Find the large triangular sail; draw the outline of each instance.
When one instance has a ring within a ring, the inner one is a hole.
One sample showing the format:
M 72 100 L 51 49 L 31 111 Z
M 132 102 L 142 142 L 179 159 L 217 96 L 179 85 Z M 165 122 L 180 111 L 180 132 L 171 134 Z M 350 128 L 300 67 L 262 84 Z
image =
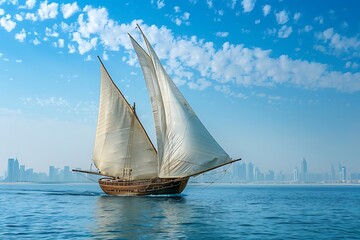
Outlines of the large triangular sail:
M 164 69 L 160 61 L 145 35 L 141 32 L 145 41 L 148 50 L 148 54 L 132 39 L 133 44 L 141 64 L 149 91 L 154 114 L 155 124 L 158 128 L 157 135 L 158 142 L 162 143 L 158 147 L 160 167 L 159 177 L 164 178 L 185 177 L 192 176 L 231 162 L 233 162 L 228 155 L 210 134 L 201 122 Z
M 123 95 L 113 82 L 101 61 L 101 77 L 100 98 L 98 119 L 93 157 L 94 164 L 99 170 L 101 174 L 116 177 L 125 180 L 149 179 L 158 176 L 158 171 L 157 154 L 155 149 L 138 118 L 134 110 L 125 99 Z

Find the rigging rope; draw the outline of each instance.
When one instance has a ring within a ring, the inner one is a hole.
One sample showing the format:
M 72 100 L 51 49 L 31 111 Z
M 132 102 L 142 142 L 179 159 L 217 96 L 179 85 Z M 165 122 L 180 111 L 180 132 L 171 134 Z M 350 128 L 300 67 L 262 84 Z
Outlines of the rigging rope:
M 225 174 L 227 173 L 229 169 L 232 164 L 232 163 L 228 165 L 226 169 L 219 171 L 212 171 L 209 173 L 205 173 L 199 176 L 204 176 L 204 175 L 213 179 L 213 181 L 207 182 L 206 181 L 206 185 L 199 190 L 204 190 L 215 183 L 216 182 L 221 179 L 224 178 Z M 213 177 L 210 175 L 214 174 L 218 175 L 218 174 L 221 176 L 216 177 Z M 221 175 L 219 173 L 223 173 Z

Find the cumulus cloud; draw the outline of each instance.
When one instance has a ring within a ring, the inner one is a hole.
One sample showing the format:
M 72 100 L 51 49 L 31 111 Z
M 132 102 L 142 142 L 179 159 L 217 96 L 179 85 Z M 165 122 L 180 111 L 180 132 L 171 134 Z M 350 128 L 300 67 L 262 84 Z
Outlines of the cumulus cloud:
M 211 9 L 213 6 L 213 1 L 212 0 L 208 0 L 206 1 L 209 9 Z
M 26 5 L 28 9 L 32 9 L 35 5 L 36 4 L 36 0 L 26 0 Z
M 241 3 L 243 7 L 243 12 L 251 12 L 254 8 L 256 1 L 257 0 L 243 0 Z
M 34 45 L 38 45 L 42 43 L 37 39 L 39 38 L 34 38 L 36 39 L 32 40 L 32 42 Z
M 20 32 L 15 34 L 15 39 L 20 40 L 18 41 L 22 42 L 24 41 L 26 37 L 26 33 L 24 27 Z
M 106 61 L 109 59 L 108 55 L 105 50 L 102 55 L 102 59 Z
M 320 24 L 323 24 L 324 22 L 324 18 L 322 16 L 318 16 L 314 18 L 314 21 Z
M 227 37 L 229 34 L 229 32 L 217 32 L 216 35 L 218 37 Z
M 212 85 L 212 83 L 203 78 L 198 79 L 196 82 L 189 82 L 188 85 L 190 89 L 197 90 L 201 91 L 207 88 Z
M 188 86 L 194 88 L 198 87 L 199 82 L 191 80 L 199 76 L 199 79 L 208 79 L 219 83 L 215 85 L 217 90 L 232 96 L 242 97 L 246 97 L 224 86 L 261 86 L 265 87 L 269 86 L 282 85 L 293 86 L 312 89 L 317 88 L 331 88 L 346 92 L 360 91 L 360 73 L 344 73 L 336 71 L 332 71 L 328 65 L 319 63 L 300 60 L 294 60 L 285 55 L 276 58 L 270 57 L 271 50 L 264 50 L 257 48 L 246 48 L 242 45 L 234 45 L 227 42 L 223 44 L 222 49 L 215 49 L 214 44 L 197 38 L 194 36 L 189 39 L 185 38 L 175 38 L 169 30 L 152 26 L 142 25 L 143 31 L 149 36 L 149 41 L 153 43 L 156 51 L 161 59 L 166 60 L 165 67 L 172 76 L 176 79 L 183 79 L 188 81 Z M 282 34 L 284 37 L 292 32 L 291 28 L 284 25 Z
M 68 44 L 69 53 L 75 53 L 76 51 L 76 49 L 74 45 L 70 44 Z
M 19 14 L 16 14 L 15 17 L 16 20 L 20 22 L 21 21 L 23 21 L 23 16 Z
M 295 22 L 299 20 L 301 16 L 301 13 L 298 12 L 294 14 L 293 18 Z
M 45 1 L 40 4 L 40 7 L 38 11 L 38 16 L 39 16 L 41 20 L 50 19 L 52 19 L 56 17 L 58 13 L 58 4 L 53 2 L 53 3 L 48 4 L 48 3 L 49 2 Z
M 64 39 L 58 39 L 58 46 L 59 48 L 63 48 L 64 46 Z
M 15 28 L 16 24 L 17 23 L 11 20 L 11 15 L 7 14 L 6 16 L 1 17 L 0 22 L 0 26 L 2 26 L 6 31 L 10 32 Z
M 25 19 L 28 20 L 35 21 L 33 22 L 37 21 L 37 16 L 33 13 L 26 13 L 25 15 Z
M 344 53 L 350 53 L 351 55 L 355 57 L 359 57 L 360 55 L 360 40 L 356 37 L 351 37 L 351 38 L 343 36 L 335 32 L 333 28 L 329 28 L 321 32 L 315 34 L 316 39 L 317 39 L 321 41 L 326 45 L 329 50 L 328 53 L 331 54 L 338 55 Z
M 266 16 L 270 13 L 271 10 L 271 6 L 267 4 L 263 6 L 263 15 Z
M 27 0 L 25 4 L 26 5 L 23 5 L 19 6 L 19 9 L 33 9 L 36 3 L 36 0 Z
M 46 26 L 45 33 L 47 37 L 58 37 L 59 35 L 60 34 L 55 31 L 47 27 Z
M 53 106 L 67 106 L 69 105 L 67 101 L 64 98 L 60 97 L 39 98 L 38 97 L 32 98 L 34 97 L 28 97 L 22 99 L 24 105 L 38 105 L 42 107 Z
M 157 2 L 157 8 L 160 9 L 164 7 L 165 5 L 164 0 L 157 0 L 156 4 Z
M 72 34 L 73 38 L 72 41 L 74 41 L 78 43 L 78 50 L 81 55 L 87 52 L 96 47 L 98 38 L 96 38 L 96 37 L 89 40 L 83 39 L 78 32 L 76 32 Z
M 77 2 L 75 2 L 71 4 L 70 3 L 66 4 L 64 4 L 61 6 L 61 10 L 63 14 L 63 17 L 66 19 L 72 16 L 72 15 L 80 10 L 79 5 L 78 7 Z
M 287 23 L 289 19 L 288 16 L 287 12 L 284 10 L 281 11 L 275 14 L 276 15 L 276 19 L 278 24 L 283 24 Z
M 292 32 L 292 28 L 291 26 L 283 25 L 278 31 L 278 37 L 281 38 L 285 38 L 289 37 L 289 36 Z
M 4 9 L 1 9 L 0 7 L 0 16 L 4 15 L 5 13 Z

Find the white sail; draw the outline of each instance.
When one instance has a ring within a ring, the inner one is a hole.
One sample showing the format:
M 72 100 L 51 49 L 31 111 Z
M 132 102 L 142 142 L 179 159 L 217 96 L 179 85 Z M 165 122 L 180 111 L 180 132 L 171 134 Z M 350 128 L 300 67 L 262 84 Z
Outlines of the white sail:
M 163 154 L 159 156 L 161 164 L 159 173 L 159 177 L 164 178 L 185 177 L 197 174 L 224 164 L 232 162 L 230 157 L 214 139 L 201 122 L 164 69 L 159 59 L 144 34 L 142 33 L 149 52 L 149 57 L 140 56 L 141 64 L 144 70 L 144 62 L 148 65 L 152 64 L 155 77 L 151 77 L 145 76 L 148 86 L 153 84 L 152 88 L 155 89 L 153 98 L 156 99 L 157 107 L 153 112 L 159 111 L 164 115 L 163 117 L 154 115 L 155 122 L 158 121 L 155 125 L 159 125 L 160 135 L 157 130 L 157 137 L 163 145 L 158 146 L 158 151 Z M 137 51 L 138 56 L 140 51 Z M 153 90 L 149 89 L 150 93 Z
M 95 165 L 99 170 L 101 174 L 112 176 L 127 180 L 147 179 L 158 176 L 158 168 L 156 151 L 136 115 L 122 94 L 111 79 L 101 62 L 101 83 L 99 111 L 95 142 L 94 148 L 93 159 Z
M 160 92 L 156 76 L 155 70 L 150 57 L 144 50 L 133 38 L 129 33 L 131 41 L 137 55 L 138 59 L 140 63 L 147 87 L 150 99 L 155 125 L 157 139 L 158 153 L 158 165 L 160 168 L 163 154 L 163 139 L 165 138 L 164 134 L 166 131 L 161 127 L 166 125 L 164 124 L 165 120 L 165 117 L 162 104 L 163 103 Z

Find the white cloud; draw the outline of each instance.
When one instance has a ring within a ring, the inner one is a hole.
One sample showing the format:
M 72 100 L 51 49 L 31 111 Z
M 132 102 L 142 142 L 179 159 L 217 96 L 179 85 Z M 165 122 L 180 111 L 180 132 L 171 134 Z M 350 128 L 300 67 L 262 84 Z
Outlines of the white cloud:
M 26 37 L 26 33 L 24 27 L 20 32 L 15 34 L 15 39 L 20 40 L 18 41 L 22 42 L 24 41 Z
M 20 59 L 16 59 L 15 62 L 18 63 L 22 63 L 22 60 Z
M 36 4 L 36 0 L 26 0 L 26 5 L 28 9 L 32 9 L 35 5 Z
M 318 16 L 314 18 L 314 21 L 320 24 L 323 24 L 324 22 L 324 18 L 322 16 Z
M 288 27 L 287 25 L 283 25 L 279 30 L 278 33 L 278 37 L 281 38 L 285 38 L 289 37 L 289 36 L 292 32 L 292 27 L 290 26 Z
M 22 99 L 24 105 L 37 105 L 42 107 L 55 106 L 63 107 L 69 105 L 67 101 L 64 98 L 60 97 L 39 98 L 37 98 L 27 97 Z
M 263 6 L 263 15 L 266 16 L 270 13 L 271 10 L 271 6 L 267 4 Z
M 15 28 L 16 24 L 17 23 L 11 20 L 11 15 L 7 14 L 7 15 L 1 18 L 0 20 L 0 24 L 6 31 L 10 32 Z
M 299 33 L 304 32 L 309 32 L 313 30 L 313 27 L 310 25 L 306 25 L 306 27 L 305 25 L 303 29 L 299 29 Z
M 218 37 L 227 37 L 229 34 L 229 32 L 217 32 L 216 35 Z
M 235 8 L 237 1 L 238 0 L 232 0 L 231 3 L 231 9 L 235 9 Z
M 23 21 L 23 16 L 19 15 L 21 14 L 16 14 L 15 17 L 16 20 L 20 22 L 21 21 Z
M 91 56 L 92 55 L 87 55 L 87 57 L 83 60 L 86 61 L 92 61 L 93 60 Z
M 107 10 L 105 8 L 101 8 L 95 9 L 88 5 L 84 8 L 84 12 L 86 12 L 86 17 L 88 18 L 84 20 L 84 14 L 80 14 L 78 18 L 78 22 L 79 26 L 78 32 L 84 37 L 88 38 L 91 34 L 100 33 L 104 30 L 106 25 L 109 23 L 108 14 Z
M 8 0 L 8 2 L 14 5 L 17 5 L 18 4 L 18 0 Z
M 160 9 L 164 7 L 165 5 L 164 0 L 157 0 L 157 8 Z
M 34 45 L 38 45 L 42 43 L 37 39 L 39 38 L 36 38 L 32 41 Z
M 302 14 L 298 12 L 296 13 L 295 13 L 293 18 L 296 23 L 299 19 L 300 19 L 301 15 Z
M 4 15 L 5 13 L 4 9 L 0 8 L 0 16 Z
M 23 5 L 19 6 L 19 9 L 33 9 L 36 3 L 36 0 L 27 0 L 25 4 L 26 5 Z
M 107 61 L 109 58 L 105 50 L 102 55 L 103 60 Z
M 30 20 L 35 22 L 36 20 L 37 22 L 37 16 L 33 13 L 26 13 L 25 18 L 26 20 Z
M 76 32 L 72 34 L 73 37 L 72 41 L 74 41 L 78 43 L 78 50 L 81 55 L 87 52 L 96 47 L 98 38 L 93 38 L 89 40 L 84 40 L 86 39 L 81 38 L 80 33 Z
M 196 82 L 189 82 L 188 85 L 190 89 L 197 90 L 201 91 L 207 88 L 212 85 L 212 83 L 208 81 L 203 78 L 198 79 Z
M 208 0 L 206 1 L 209 9 L 211 9 L 213 6 L 213 1 L 212 0 Z
M 243 12 L 251 12 L 254 8 L 256 1 L 257 0 L 242 0 L 241 5 L 242 3 L 243 8 Z
M 190 13 L 188 12 L 184 12 L 181 16 L 180 12 L 181 13 L 180 7 L 176 7 L 178 6 L 174 7 L 175 13 L 177 13 L 175 17 L 173 15 L 169 15 L 170 18 L 172 22 L 173 22 L 177 25 L 180 26 L 181 24 L 190 25 L 190 22 L 188 21 L 190 18 Z
M 69 53 L 75 53 L 76 51 L 76 49 L 74 45 L 70 44 L 68 44 Z
M 58 13 L 58 4 L 53 2 L 54 3 L 47 4 L 47 1 L 45 1 L 40 4 L 40 7 L 38 11 L 38 16 L 39 16 L 41 20 L 50 19 L 52 19 L 56 17 Z
M 245 95 L 241 93 L 236 93 L 236 92 L 232 90 L 231 86 L 227 85 L 217 85 L 213 88 L 217 91 L 224 93 L 224 94 L 229 96 L 238 98 L 242 99 L 246 99 L 249 98 Z
M 184 38 L 179 38 L 175 39 L 171 32 L 165 28 L 149 27 L 142 24 L 142 29 L 148 36 L 150 42 L 154 44 L 155 50 L 161 59 L 166 59 L 167 64 L 165 66 L 171 76 L 175 79 L 188 79 L 189 82 L 195 75 L 199 75 L 199 78 L 210 79 L 217 82 L 221 85 L 226 85 L 231 86 L 230 91 L 228 95 L 245 97 L 242 95 L 238 95 L 235 89 L 239 86 L 261 86 L 265 87 L 269 86 L 284 85 L 310 89 L 323 88 L 330 88 L 348 92 L 360 91 L 360 73 L 344 73 L 331 70 L 331 67 L 325 64 L 300 60 L 294 60 L 285 55 L 276 58 L 270 57 L 271 50 L 264 50 L 257 48 L 246 48 L 242 45 L 234 45 L 227 42 L 223 44 L 222 49 L 215 49 L 214 44 L 203 40 L 198 40 L 195 36 L 190 39 Z M 290 31 L 290 27 L 285 26 L 282 36 L 288 35 Z M 220 90 L 225 93 L 227 88 L 221 86 Z
M 282 25 L 288 22 L 289 19 L 288 16 L 287 12 L 284 10 L 281 11 L 275 14 L 276 15 L 276 19 L 278 24 L 282 24 Z
M 45 33 L 47 37 L 58 37 L 59 35 L 60 34 L 55 31 L 47 27 L 46 26 Z
M 64 39 L 58 39 L 58 46 L 59 48 L 63 48 L 64 46 Z
M 256 19 L 254 23 L 256 24 L 260 24 L 261 20 L 259 19 L 257 19 L 257 21 Z
M 72 16 L 72 15 L 80 10 L 79 5 L 78 7 L 77 2 L 75 2 L 71 4 L 70 3 L 66 4 L 64 4 L 61 6 L 61 10 L 63 14 L 63 17 L 66 19 Z
M 322 32 L 318 33 L 315 34 L 316 39 L 320 40 L 325 44 L 326 44 L 329 49 L 328 53 L 331 54 L 337 55 L 345 53 L 349 53 L 353 56 L 355 57 L 359 57 L 360 55 L 360 40 L 356 37 L 351 37 L 351 38 L 343 36 L 335 32 L 333 28 L 328 28 Z

